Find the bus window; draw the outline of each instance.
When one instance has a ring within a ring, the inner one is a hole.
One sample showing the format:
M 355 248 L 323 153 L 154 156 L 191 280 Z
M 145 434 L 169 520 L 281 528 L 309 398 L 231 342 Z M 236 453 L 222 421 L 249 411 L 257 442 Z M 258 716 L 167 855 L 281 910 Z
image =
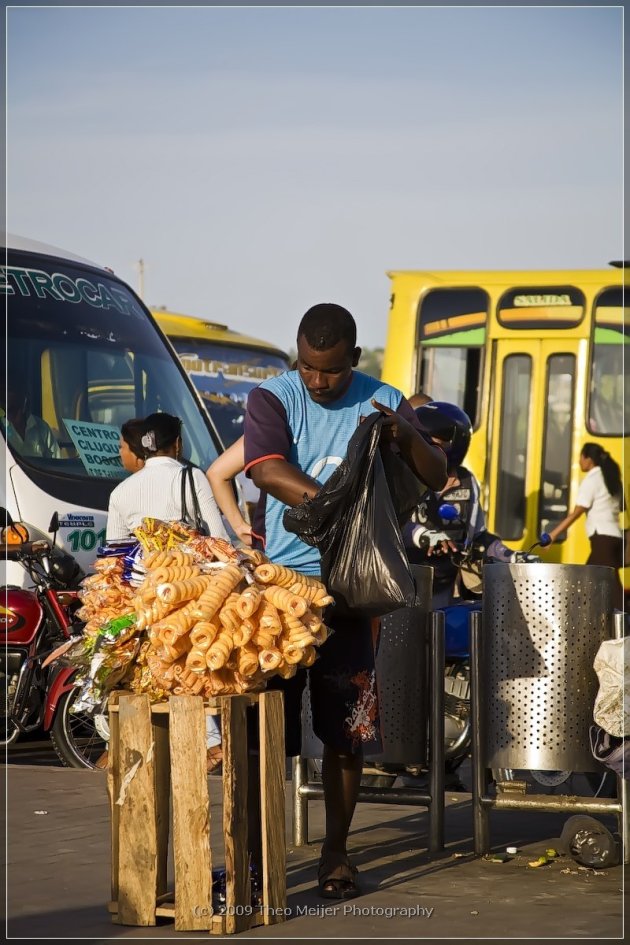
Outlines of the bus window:
M 107 272 L 76 266 L 72 261 L 42 257 L 20 257 L 18 253 L 6 269 L 3 287 L 9 314 L 6 340 L 10 353 L 7 365 L 8 391 L 27 389 L 29 412 L 54 438 L 55 450 L 33 450 L 15 431 L 3 408 L 2 426 L 20 469 L 50 496 L 60 502 L 81 502 L 88 507 L 105 510 L 113 485 L 126 475 L 118 456 L 120 425 L 127 419 L 161 410 L 180 416 L 183 422 L 183 454 L 204 469 L 218 456 L 218 447 L 213 441 L 183 372 L 144 309 L 124 284 Z
M 529 286 L 525 288 L 515 288 L 504 294 L 498 304 L 497 317 L 500 324 L 508 328 L 529 329 L 542 329 L 569 328 L 579 324 L 584 316 L 585 305 L 583 292 L 573 287 L 535 287 Z
M 278 375 L 287 370 L 289 361 L 278 353 L 241 345 L 229 345 L 197 338 L 183 338 L 168 335 L 183 365 L 193 382 L 214 422 L 223 443 L 227 448 L 243 434 L 246 403 L 249 392 L 265 380 Z
M 545 400 L 547 407 L 545 420 L 541 477 L 541 491 L 539 507 L 538 533 L 549 530 L 552 525 L 563 519 L 568 514 L 568 490 L 571 466 L 571 438 L 573 423 L 573 413 L 575 357 L 569 354 L 559 354 L 549 357 L 547 364 L 546 395 Z
M 624 416 L 629 416 L 630 404 L 630 357 L 627 348 L 624 360 L 624 346 L 629 344 L 629 329 L 623 302 L 623 292 L 621 288 L 608 288 L 601 293 L 595 304 L 594 321 L 591 355 L 587 427 L 590 432 L 599 436 L 623 436 Z
M 532 362 L 528 355 L 509 355 L 504 360 L 503 373 L 499 453 L 498 461 L 496 530 L 501 537 L 507 540 L 515 540 L 522 537 L 525 523 L 526 501 L 526 477 Z
M 457 403 L 470 417 L 475 427 L 478 423 L 483 348 L 485 341 L 489 302 L 487 293 L 480 289 L 472 288 L 432 289 L 422 299 L 419 310 L 419 341 L 421 354 L 416 389 L 429 391 L 434 400 Z

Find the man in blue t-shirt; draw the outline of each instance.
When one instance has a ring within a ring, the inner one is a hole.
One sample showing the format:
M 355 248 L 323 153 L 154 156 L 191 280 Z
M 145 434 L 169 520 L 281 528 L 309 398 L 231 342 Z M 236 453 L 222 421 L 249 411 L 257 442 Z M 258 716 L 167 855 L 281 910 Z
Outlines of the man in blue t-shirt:
M 419 478 L 431 489 L 441 489 L 446 481 L 445 455 L 421 432 L 415 413 L 397 389 L 355 370 L 362 350 L 356 346 L 356 325 L 351 314 L 338 304 L 326 303 L 309 308 L 299 325 L 297 339 L 297 369 L 266 381 L 249 394 L 245 424 L 245 470 L 265 496 L 264 516 L 259 516 L 258 538 L 271 560 L 310 575 L 320 574 L 320 552 L 283 528 L 283 510 L 315 496 L 345 455 L 349 440 L 363 417 L 378 410 L 387 415 L 383 435 L 401 454 Z M 336 618 L 333 609 L 325 614 L 325 622 L 334 632 L 319 650 L 319 658 L 309 670 L 314 732 L 324 743 L 322 774 L 326 814 L 326 831 L 318 873 L 320 895 L 343 900 L 357 895 L 356 870 L 349 861 L 346 845 L 359 787 L 365 747 L 381 751 L 371 621 L 359 612 Z M 289 680 L 273 677 L 268 686 L 284 690 L 288 754 L 300 754 L 300 706 L 307 670 L 301 669 Z

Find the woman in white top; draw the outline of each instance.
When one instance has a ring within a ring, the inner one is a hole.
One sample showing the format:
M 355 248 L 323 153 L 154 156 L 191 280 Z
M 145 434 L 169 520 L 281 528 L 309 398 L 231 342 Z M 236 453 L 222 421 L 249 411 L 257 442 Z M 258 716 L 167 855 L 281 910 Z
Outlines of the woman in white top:
M 623 590 L 617 569 L 623 566 L 624 551 L 622 530 L 619 524 L 619 518 L 623 502 L 623 493 L 619 466 L 598 443 L 585 443 L 582 449 L 579 460 L 580 468 L 586 474 L 578 490 L 575 507 L 569 515 L 549 532 L 552 542 L 586 512 L 586 528 L 592 550 L 586 564 L 603 565 L 614 568 L 615 580 L 613 596 L 613 606 L 622 610 Z
M 167 520 L 178 520 L 182 518 L 181 489 L 183 464 L 178 459 L 181 452 L 181 419 L 165 413 L 155 413 L 144 419 L 132 419 L 122 425 L 119 449 L 123 467 L 132 474 L 115 488 L 110 496 L 106 540 L 113 541 L 130 537 L 134 528 L 147 516 Z M 201 470 L 194 468 L 193 473 L 201 514 L 210 535 L 227 539 L 221 516 L 208 481 Z M 206 716 L 207 771 L 217 774 L 222 762 L 221 733 L 214 716 Z
M 181 489 L 183 464 L 178 459 L 181 452 L 181 419 L 165 413 L 155 413 L 141 421 L 129 421 L 123 427 L 120 443 L 120 454 L 124 467 L 134 474 L 119 484 L 110 495 L 106 536 L 107 541 L 123 540 L 129 537 L 145 516 L 171 521 L 181 520 L 182 516 Z M 220 512 L 208 481 L 202 471 L 195 467 L 192 471 L 202 518 L 211 536 L 227 539 Z M 137 429 L 130 438 L 128 425 L 142 423 L 143 427 L 139 446 L 137 442 Z

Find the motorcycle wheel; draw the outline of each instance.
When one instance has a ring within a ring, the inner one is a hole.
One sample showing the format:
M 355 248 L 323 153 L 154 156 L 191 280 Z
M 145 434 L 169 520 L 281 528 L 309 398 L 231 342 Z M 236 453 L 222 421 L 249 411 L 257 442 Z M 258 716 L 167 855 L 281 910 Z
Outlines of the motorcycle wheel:
M 98 729 L 93 715 L 83 712 L 72 713 L 71 709 L 80 692 L 76 686 L 67 692 L 63 693 L 59 700 L 50 732 L 51 741 L 55 751 L 64 766 L 68 767 L 94 769 L 102 765 L 97 764 L 107 750 L 107 743 Z

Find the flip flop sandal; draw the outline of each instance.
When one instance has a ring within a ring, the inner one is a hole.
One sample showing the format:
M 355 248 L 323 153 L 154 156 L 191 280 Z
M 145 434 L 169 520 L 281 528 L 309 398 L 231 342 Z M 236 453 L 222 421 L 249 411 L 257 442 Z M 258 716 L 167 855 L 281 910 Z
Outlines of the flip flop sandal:
M 207 749 L 207 774 L 219 774 L 222 770 L 223 755 L 221 746 L 214 746 L 214 747 Z
M 352 865 L 347 854 L 332 851 L 321 854 L 318 872 L 318 892 L 321 897 L 340 900 L 351 899 L 361 895 L 361 889 L 356 885 L 357 868 Z

